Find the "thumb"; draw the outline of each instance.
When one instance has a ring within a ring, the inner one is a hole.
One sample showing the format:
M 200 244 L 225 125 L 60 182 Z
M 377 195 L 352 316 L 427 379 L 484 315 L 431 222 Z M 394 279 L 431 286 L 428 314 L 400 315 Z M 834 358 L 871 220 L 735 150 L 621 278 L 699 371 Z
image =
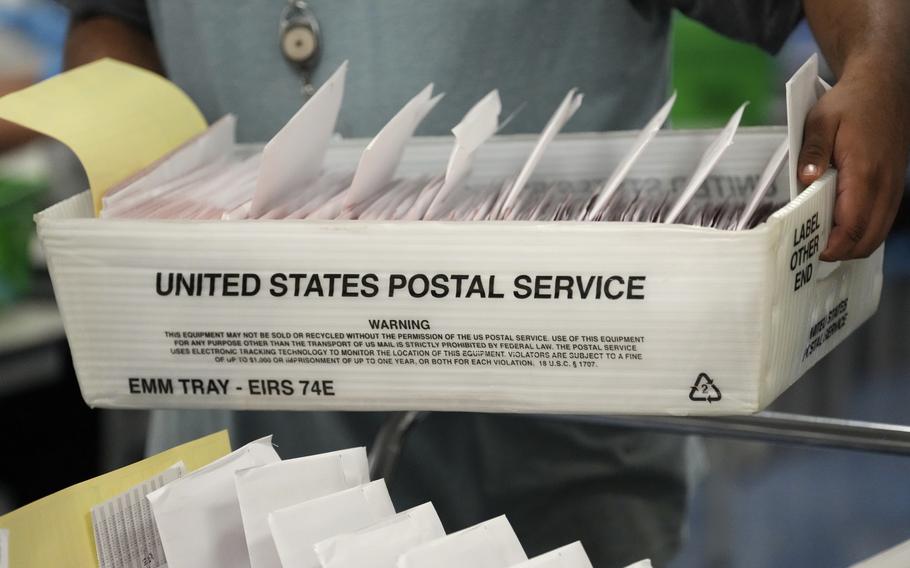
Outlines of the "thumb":
M 807 117 L 804 130 L 803 144 L 798 159 L 798 176 L 801 183 L 809 185 L 818 179 L 827 169 L 831 161 L 834 145 L 839 123 L 836 117 L 825 112 L 823 105 L 819 103 L 814 106 Z

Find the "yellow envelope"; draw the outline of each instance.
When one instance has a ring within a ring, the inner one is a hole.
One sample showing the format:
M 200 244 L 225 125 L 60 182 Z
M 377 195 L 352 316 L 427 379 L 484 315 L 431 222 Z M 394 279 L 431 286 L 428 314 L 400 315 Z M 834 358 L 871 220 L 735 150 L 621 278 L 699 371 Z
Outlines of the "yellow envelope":
M 189 471 L 197 469 L 229 453 L 230 445 L 227 431 L 222 431 L 171 449 L 136 463 L 70 487 L 0 517 L 0 529 L 9 529 L 9 566 L 19 568 L 84 568 L 98 565 L 91 520 L 91 508 L 129 489 L 182 460 Z
M 184 92 L 161 76 L 141 68 L 111 59 L 102 59 L 53 77 L 35 85 L 0 98 L 0 118 L 16 123 L 59 140 L 72 149 L 82 163 L 90 183 L 96 215 L 100 210 L 102 197 L 109 189 L 160 159 L 205 130 L 207 125 L 200 111 Z

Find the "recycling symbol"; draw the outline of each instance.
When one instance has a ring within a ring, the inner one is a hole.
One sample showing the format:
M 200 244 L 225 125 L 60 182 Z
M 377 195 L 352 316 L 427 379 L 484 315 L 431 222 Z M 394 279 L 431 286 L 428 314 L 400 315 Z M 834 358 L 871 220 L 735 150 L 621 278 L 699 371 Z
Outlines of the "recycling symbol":
M 720 389 L 716 386 L 711 378 L 705 373 L 700 373 L 690 390 L 689 399 L 696 402 L 703 401 L 710 403 L 720 401 L 722 397 Z

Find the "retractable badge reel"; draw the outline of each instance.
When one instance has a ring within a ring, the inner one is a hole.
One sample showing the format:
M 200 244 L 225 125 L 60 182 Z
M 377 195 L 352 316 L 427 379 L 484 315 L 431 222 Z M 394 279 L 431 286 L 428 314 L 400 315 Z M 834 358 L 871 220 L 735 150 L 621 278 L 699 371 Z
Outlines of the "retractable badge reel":
M 283 11 L 280 24 L 280 46 L 284 57 L 288 62 L 301 76 L 303 94 L 308 97 L 315 93 L 315 88 L 312 84 L 311 77 L 319 60 L 321 49 L 321 37 L 318 22 L 312 10 L 304 0 L 289 0 L 288 4 Z

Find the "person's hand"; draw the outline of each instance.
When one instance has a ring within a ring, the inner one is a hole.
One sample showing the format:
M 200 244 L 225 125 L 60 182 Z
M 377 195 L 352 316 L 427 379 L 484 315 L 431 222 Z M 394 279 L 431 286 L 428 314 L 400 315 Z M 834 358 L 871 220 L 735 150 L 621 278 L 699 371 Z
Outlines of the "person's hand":
M 27 142 L 36 137 L 36 133 L 13 123 L 0 119 L 0 153 L 13 149 Z M 0 97 L 27 87 L 37 81 L 33 77 L 21 76 L 8 77 L 0 76 Z
M 891 229 L 902 197 L 910 143 L 910 87 L 877 67 L 874 60 L 867 65 L 857 62 L 848 66 L 835 86 L 819 100 L 808 116 L 804 132 L 804 140 L 798 162 L 800 182 L 808 185 L 820 177 L 831 163 L 838 171 L 834 224 L 827 245 L 821 255 L 821 260 L 832 261 L 867 257 L 881 245 Z

